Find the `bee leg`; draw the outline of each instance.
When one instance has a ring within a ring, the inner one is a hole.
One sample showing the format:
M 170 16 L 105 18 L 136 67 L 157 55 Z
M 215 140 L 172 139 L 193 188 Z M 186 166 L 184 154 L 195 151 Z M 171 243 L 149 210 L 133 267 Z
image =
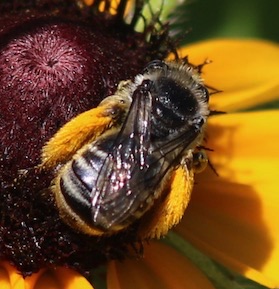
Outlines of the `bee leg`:
M 71 120 L 62 127 L 58 131 L 45 145 L 42 150 L 42 162 L 40 166 L 47 168 L 52 168 L 56 166 L 60 163 L 64 163 L 70 159 L 76 152 L 79 149 L 85 144 L 94 140 L 104 132 L 115 125 L 119 122 L 119 118 L 127 109 L 128 104 L 118 96 L 109 96 L 110 101 L 103 102 L 97 107 L 80 114 Z
M 194 171 L 191 169 L 189 170 L 186 165 L 180 165 L 177 169 L 173 171 L 170 181 L 170 184 L 166 193 L 163 198 L 157 200 L 153 207 L 142 220 L 140 224 L 139 231 L 139 235 L 141 239 L 146 239 L 159 238 L 167 234 L 170 229 L 180 221 L 189 202 L 193 186 L 194 180 Z
M 207 65 L 211 63 L 212 63 L 212 61 L 208 59 L 206 59 L 203 61 L 204 62 L 198 65 L 193 65 L 193 67 L 197 70 L 199 74 L 202 74 L 203 72 L 203 68 Z

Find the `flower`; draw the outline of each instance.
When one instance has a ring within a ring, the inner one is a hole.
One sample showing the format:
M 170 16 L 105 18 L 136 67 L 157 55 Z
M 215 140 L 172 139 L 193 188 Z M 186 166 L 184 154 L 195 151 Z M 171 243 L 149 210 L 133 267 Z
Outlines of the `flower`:
M 219 176 L 218 178 L 210 169 L 198 176 L 193 196 L 182 222 L 176 229 L 177 234 L 190 241 L 202 250 L 231 268 L 271 287 L 275 287 L 277 283 L 276 264 L 278 257 L 276 248 L 277 214 L 274 176 L 276 172 L 276 142 L 278 134 L 273 125 L 277 123 L 276 111 L 263 112 L 235 113 L 230 112 L 260 104 L 278 98 L 278 46 L 258 41 L 245 41 L 221 40 L 201 43 L 180 51 L 182 55 L 189 55 L 192 63 L 202 63 L 206 57 L 214 62 L 204 67 L 203 74 L 208 84 L 225 92 L 211 96 L 213 109 L 226 110 L 228 114 L 220 116 L 213 116 L 209 121 L 207 146 L 215 150 L 208 155 Z M 160 243 L 153 243 L 145 248 L 145 258 L 139 260 L 111 261 L 108 268 L 108 288 L 167 288 L 210 288 L 214 287 L 207 277 L 184 256 L 172 248 Z M 24 279 L 16 273 L 15 269 L 2 261 L 0 282 L 1 288 L 43 288 L 52 282 L 54 288 L 90 288 L 88 282 L 78 274 L 65 268 L 43 269 L 38 273 Z M 35 250 L 39 250 L 39 241 L 34 239 Z M 258 67 L 264 67 L 265 74 L 258 73 Z M 35 236 L 29 227 L 30 236 Z M 251 54 L 251 49 L 255 54 L 258 58 Z M 268 152 L 273 153 L 272 159 Z M 264 142 L 268 138 L 271 142 Z
M 209 122 L 208 135 L 208 146 L 214 148 L 214 152 L 210 153 L 210 159 L 220 176 L 216 176 L 210 169 L 197 176 L 197 182 L 188 208 L 182 221 L 175 230 L 179 234 L 216 259 L 237 271 L 272 288 L 278 284 L 277 274 L 278 250 L 278 218 L 276 180 L 278 161 L 276 157 L 278 138 L 278 131 L 274 129 L 278 122 L 278 110 L 232 113 L 212 117 Z M 200 43 L 183 49 L 181 53 L 185 54 L 185 50 L 198 64 L 206 57 L 210 57 L 214 62 L 204 68 L 204 76 L 221 87 L 228 85 L 235 91 L 241 92 L 246 90 L 245 99 L 249 100 L 249 106 L 242 105 L 241 109 L 277 98 L 276 94 L 278 85 L 276 75 L 279 53 L 278 47 L 272 44 L 259 41 L 228 40 L 228 39 Z M 110 262 L 108 269 L 108 288 L 118 289 L 133 288 L 214 288 L 210 281 L 184 256 L 169 246 L 157 242 L 145 247 L 145 258 L 138 260 L 127 260 L 123 262 Z M 76 287 L 56 286 L 60 288 L 87 288 L 83 278 L 73 271 L 69 273 L 66 269 L 58 269 L 54 275 L 41 273 L 32 275 L 33 280 L 56 280 L 71 280 L 77 278 Z M 1 271 L 3 276 L 7 275 L 16 277 L 9 277 L 9 281 L 1 277 L 3 285 L 11 284 L 17 288 L 24 288 L 23 283 L 31 284 L 26 288 L 43 288 L 38 285 L 33 287 L 34 281 L 24 281 L 6 262 Z M 253 73 L 259 74 L 254 69 L 249 70 L 250 65 L 257 67 L 263 67 L 269 72 L 261 76 L 268 78 L 255 82 L 259 89 L 250 89 L 246 76 L 253 80 Z M 224 97 L 233 97 L 231 90 L 227 88 L 224 93 L 212 96 L 212 103 L 219 109 L 217 97 L 224 102 Z M 246 53 L 252 48 L 261 51 L 262 58 L 256 58 Z M 245 72 L 239 68 L 243 62 L 243 56 L 245 60 Z M 233 110 L 233 98 L 228 103 L 229 109 Z M 220 70 L 220 62 L 230 70 Z M 68 273 L 62 277 L 59 273 L 64 270 Z M 237 110 L 241 104 L 237 99 Z M 13 285 L 15 281 L 22 285 Z M 237 71 L 235 75 L 230 71 Z M 269 87 L 265 86 L 268 81 Z M 259 96 L 264 89 L 263 95 Z M 217 78 L 221 75 L 222 79 Z

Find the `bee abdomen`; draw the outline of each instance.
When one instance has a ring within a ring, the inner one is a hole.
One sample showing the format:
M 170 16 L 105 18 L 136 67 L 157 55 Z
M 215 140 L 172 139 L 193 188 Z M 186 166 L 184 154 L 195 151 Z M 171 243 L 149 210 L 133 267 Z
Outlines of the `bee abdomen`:
M 103 229 L 102 225 L 94 222 L 92 216 L 92 191 L 99 175 L 100 169 L 104 161 L 107 156 L 107 152 L 101 150 L 98 146 L 94 146 L 91 144 L 77 153 L 75 157 L 65 165 L 58 178 L 55 191 L 57 201 L 64 210 L 64 215 L 74 215 L 79 217 L 84 222 L 90 226 Z M 61 199 L 61 195 L 63 196 L 64 204 L 58 201 L 58 199 Z M 67 211 L 71 209 L 71 213 Z
M 153 180 L 157 170 L 151 170 L 149 173 L 145 172 L 137 171 L 137 177 L 133 176 L 132 179 L 123 171 L 123 180 L 119 169 L 113 166 L 111 170 L 103 170 L 104 163 L 112 152 L 113 147 L 116 135 L 111 135 L 87 146 L 76 154 L 73 159 L 68 162 L 61 171 L 58 177 L 55 190 L 57 202 L 61 210 L 63 210 L 62 217 L 65 216 L 65 221 L 72 224 L 68 219 L 67 221 L 68 216 L 74 216 L 74 218 L 79 219 L 84 223 L 91 228 L 96 228 L 105 233 L 112 233 L 121 230 L 137 220 L 148 210 L 156 198 L 156 193 L 151 189 L 145 186 L 145 182 L 142 182 L 143 179 L 148 181 L 149 176 Z M 130 185 L 137 183 L 136 188 L 129 191 Z M 121 187 L 122 180 L 126 185 Z M 102 194 L 106 194 L 99 197 L 100 189 Z M 115 185 L 121 185 L 116 190 Z M 62 196 L 64 202 L 59 202 Z M 95 202 L 96 195 L 99 201 Z

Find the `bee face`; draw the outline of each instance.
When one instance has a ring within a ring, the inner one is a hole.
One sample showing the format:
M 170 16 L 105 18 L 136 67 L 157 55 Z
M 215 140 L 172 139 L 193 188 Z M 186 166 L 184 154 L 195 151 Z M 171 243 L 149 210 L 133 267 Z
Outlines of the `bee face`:
M 152 62 L 132 81 L 122 82 L 114 96 L 105 100 L 100 106 L 106 105 L 106 111 L 113 111 L 125 116 L 118 123 L 112 123 L 101 133 L 82 145 L 60 169 L 54 183 L 53 190 L 62 219 L 72 227 L 88 234 L 97 235 L 110 234 L 126 228 L 144 215 L 161 195 L 171 178 L 172 174 L 177 167 L 187 163 L 184 170 L 192 170 L 191 164 L 194 148 L 202 142 L 204 128 L 209 114 L 208 105 L 208 92 L 194 68 L 187 63 L 179 62 L 165 62 L 157 60 Z M 125 105 L 115 110 L 116 102 L 124 98 Z

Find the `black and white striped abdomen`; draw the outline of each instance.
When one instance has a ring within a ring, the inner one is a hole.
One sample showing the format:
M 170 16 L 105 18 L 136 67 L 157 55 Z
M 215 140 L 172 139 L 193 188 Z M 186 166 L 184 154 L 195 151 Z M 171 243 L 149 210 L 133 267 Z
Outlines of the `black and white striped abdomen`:
M 106 138 L 105 140 L 86 145 L 82 150 L 78 151 L 74 157 L 64 167 L 59 176 L 58 184 L 60 192 L 65 200 L 70 209 L 87 223 L 105 230 L 106 224 L 99 224 L 94 221 L 92 215 L 94 215 L 94 209 L 92 206 L 94 195 L 92 192 L 96 189 L 95 187 L 98 182 L 98 178 L 100 178 L 100 171 L 111 149 L 114 138 Z

